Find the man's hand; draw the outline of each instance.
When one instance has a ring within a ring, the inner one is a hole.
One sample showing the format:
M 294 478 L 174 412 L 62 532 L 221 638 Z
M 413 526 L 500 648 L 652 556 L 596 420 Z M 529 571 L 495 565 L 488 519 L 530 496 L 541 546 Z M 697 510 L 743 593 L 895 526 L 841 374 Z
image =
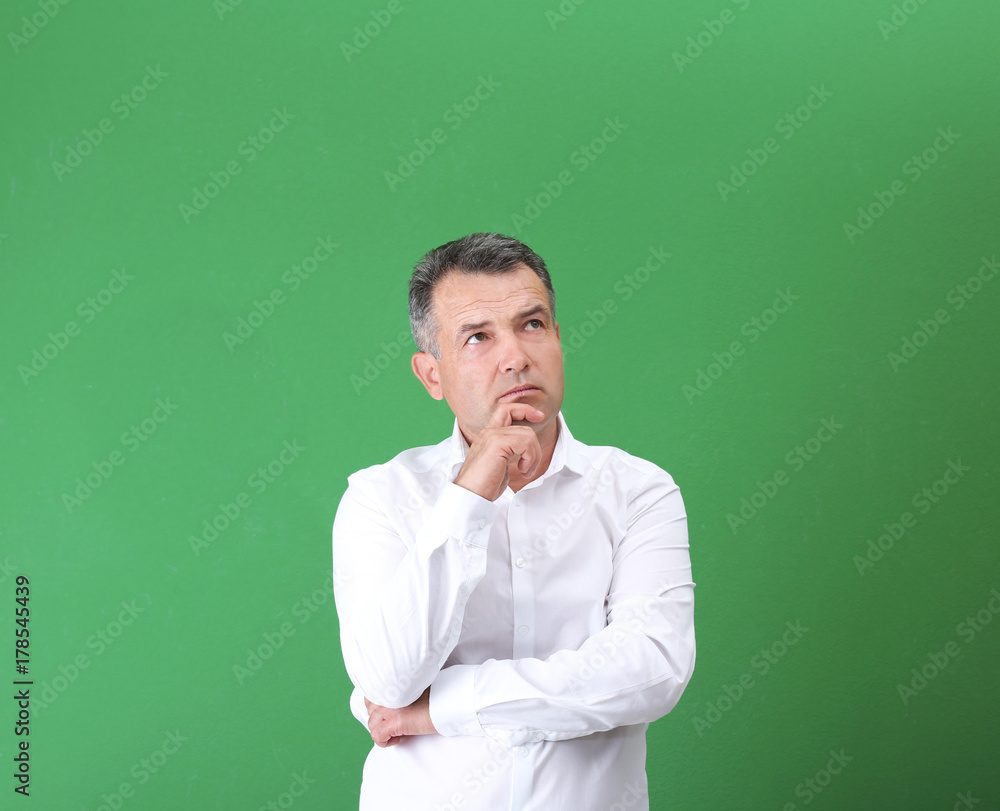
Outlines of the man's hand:
M 409 706 L 397 709 L 388 708 L 372 703 L 365 697 L 365 705 L 369 713 L 368 725 L 374 743 L 381 748 L 398 744 L 407 736 L 438 733 L 430 719 L 429 706 L 429 697 L 430 687 L 428 687 L 420 697 Z
M 541 422 L 545 417 L 543 412 L 525 403 L 500 403 L 491 415 L 489 420 L 470 446 L 466 459 L 454 483 L 494 502 L 508 486 L 511 466 L 515 465 L 521 476 L 528 478 L 533 474 L 542 457 L 541 447 L 534 429 L 527 425 L 513 425 L 513 421 Z

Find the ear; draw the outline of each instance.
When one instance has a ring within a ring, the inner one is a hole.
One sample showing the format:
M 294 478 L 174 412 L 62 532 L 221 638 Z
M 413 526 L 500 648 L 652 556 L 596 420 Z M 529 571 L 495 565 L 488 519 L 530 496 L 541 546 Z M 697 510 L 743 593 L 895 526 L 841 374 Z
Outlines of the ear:
M 432 398 L 439 400 L 444 398 L 438 371 L 438 361 L 428 352 L 417 352 L 412 356 L 411 365 L 414 373 L 423 384 Z
M 559 327 L 559 323 L 555 321 L 555 333 L 557 337 L 557 340 L 561 340 L 560 336 Z

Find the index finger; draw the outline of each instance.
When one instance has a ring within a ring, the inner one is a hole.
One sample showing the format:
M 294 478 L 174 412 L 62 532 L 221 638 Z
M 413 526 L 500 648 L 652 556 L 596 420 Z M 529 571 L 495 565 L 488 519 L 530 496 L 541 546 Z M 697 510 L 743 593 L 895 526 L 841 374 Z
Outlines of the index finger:
M 516 420 L 528 420 L 534 422 L 538 422 L 544 419 L 544 413 L 530 404 L 517 402 L 511 403 L 500 403 L 494 410 L 486 425 L 490 427 L 508 427 Z

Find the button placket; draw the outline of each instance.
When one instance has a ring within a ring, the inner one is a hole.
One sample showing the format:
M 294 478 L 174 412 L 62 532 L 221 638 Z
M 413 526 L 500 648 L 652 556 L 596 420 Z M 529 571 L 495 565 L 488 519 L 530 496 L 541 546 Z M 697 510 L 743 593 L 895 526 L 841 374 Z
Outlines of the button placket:
M 528 518 L 530 514 L 524 493 L 517 493 L 512 500 L 508 515 L 508 527 L 511 561 L 511 582 L 513 602 L 513 622 L 515 631 L 512 654 L 514 658 L 534 657 L 534 607 L 535 599 L 531 569 L 527 565 L 525 552 L 530 542 Z

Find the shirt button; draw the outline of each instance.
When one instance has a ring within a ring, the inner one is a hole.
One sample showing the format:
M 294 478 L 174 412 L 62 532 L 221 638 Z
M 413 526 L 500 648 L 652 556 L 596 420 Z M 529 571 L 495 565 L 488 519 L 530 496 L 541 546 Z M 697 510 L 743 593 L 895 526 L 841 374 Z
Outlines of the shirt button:
M 515 563 L 518 568 L 524 568 L 526 564 L 526 560 L 522 557 L 518 557 Z
M 487 523 L 485 519 L 481 519 L 478 521 L 478 525 L 479 529 L 483 529 L 486 525 L 486 523 Z
M 537 732 L 534 737 L 536 741 L 542 741 L 544 738 L 544 734 L 541 732 Z
M 521 757 L 525 757 L 528 755 L 528 751 L 527 747 L 523 746 L 519 746 L 521 747 L 518 747 L 518 753 Z
M 526 635 L 529 631 L 529 627 L 525 625 L 523 625 L 518 628 L 518 633 L 521 635 Z

